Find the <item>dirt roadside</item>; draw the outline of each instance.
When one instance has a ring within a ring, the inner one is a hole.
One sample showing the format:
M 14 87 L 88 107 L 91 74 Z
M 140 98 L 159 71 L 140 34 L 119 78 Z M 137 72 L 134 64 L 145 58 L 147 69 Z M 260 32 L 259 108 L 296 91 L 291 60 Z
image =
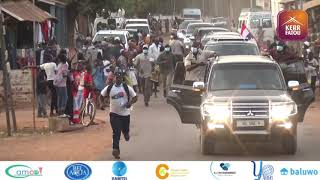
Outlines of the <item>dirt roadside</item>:
M 47 133 L 43 135 L 37 134 L 20 134 L 19 136 L 6 138 L 0 138 L 0 160 L 5 161 L 17 160 L 21 161 L 28 160 L 38 161 L 39 160 L 72 161 L 97 160 L 102 154 L 106 152 L 106 149 L 110 147 L 112 143 L 112 132 L 108 121 L 106 123 L 106 112 L 99 111 L 95 121 L 99 124 L 86 128 L 71 132 L 51 134 Z M 23 129 L 29 131 L 33 129 L 32 113 L 32 109 L 28 110 L 17 110 L 16 114 L 18 122 L 18 129 Z M 48 127 L 47 119 L 36 119 L 36 120 L 37 129 L 42 129 Z M 5 113 L 0 113 L 0 131 L 6 128 L 5 123 Z

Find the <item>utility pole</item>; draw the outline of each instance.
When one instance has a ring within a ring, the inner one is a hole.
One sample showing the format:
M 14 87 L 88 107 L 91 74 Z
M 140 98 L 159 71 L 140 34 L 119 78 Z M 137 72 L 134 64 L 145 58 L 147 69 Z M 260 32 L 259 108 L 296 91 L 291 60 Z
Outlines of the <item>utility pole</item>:
M 32 73 L 32 86 L 33 84 L 32 88 L 33 90 L 32 97 L 33 95 L 32 99 L 33 103 L 32 102 L 33 106 L 33 125 L 34 133 L 36 129 L 35 114 L 35 91 L 36 87 L 35 89 L 34 75 L 33 74 L 35 73 Z M 35 34 L 36 30 L 36 23 L 37 22 L 33 21 L 33 45 L 34 55 L 34 59 L 36 59 L 36 32 Z M 31 68 L 32 72 L 37 72 L 37 69 L 32 69 Z M 33 0 L 33 5 L 35 5 L 35 0 Z
M 251 8 L 256 8 L 256 0 L 251 0 Z
M 202 0 L 202 16 L 204 16 L 205 12 L 205 0 Z
M 6 48 L 5 43 L 3 28 L 4 18 L 2 12 L 2 8 L 0 8 L 0 28 L 1 46 L 1 58 L 3 74 L 3 78 L 4 96 L 4 102 L 6 113 L 7 131 L 8 136 L 12 136 L 11 131 L 10 114 L 9 105 L 9 101 L 8 94 L 9 96 L 8 88 L 8 84 L 7 82 L 9 81 L 8 77 L 8 73 L 6 60 L 5 53 Z
M 138 0 L 135 0 L 135 5 L 134 3 L 135 9 L 135 15 L 137 19 L 138 16 Z

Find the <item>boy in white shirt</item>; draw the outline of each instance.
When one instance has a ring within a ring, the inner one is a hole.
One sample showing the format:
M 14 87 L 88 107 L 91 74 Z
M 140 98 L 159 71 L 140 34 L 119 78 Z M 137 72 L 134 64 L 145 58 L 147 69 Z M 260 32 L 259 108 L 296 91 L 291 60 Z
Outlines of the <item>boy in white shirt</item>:
M 120 159 L 120 151 L 119 144 L 121 133 L 122 132 L 126 141 L 129 141 L 130 137 L 129 133 L 130 119 L 130 109 L 132 105 L 137 102 L 137 96 L 133 88 L 125 84 L 124 80 L 123 82 L 124 72 L 120 68 L 116 68 L 114 73 L 116 78 L 115 84 L 112 84 L 104 88 L 101 92 L 101 96 L 104 97 L 110 98 L 110 122 L 113 132 L 113 149 L 112 154 L 116 159 Z M 104 102 L 103 100 L 100 102 Z

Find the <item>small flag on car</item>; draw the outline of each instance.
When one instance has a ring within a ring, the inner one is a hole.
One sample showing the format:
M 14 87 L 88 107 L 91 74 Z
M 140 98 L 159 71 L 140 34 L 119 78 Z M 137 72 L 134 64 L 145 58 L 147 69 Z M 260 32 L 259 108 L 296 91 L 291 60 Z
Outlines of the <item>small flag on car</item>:
M 243 38 L 246 39 L 251 40 L 255 40 L 253 35 L 252 34 L 243 22 L 241 30 L 241 33 L 240 33 Z

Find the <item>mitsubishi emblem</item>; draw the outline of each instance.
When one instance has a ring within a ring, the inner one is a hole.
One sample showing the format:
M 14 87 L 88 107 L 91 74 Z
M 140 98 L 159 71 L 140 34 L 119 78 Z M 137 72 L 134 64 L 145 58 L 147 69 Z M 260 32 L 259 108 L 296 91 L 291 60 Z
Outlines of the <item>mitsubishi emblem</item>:
M 249 110 L 247 114 L 247 116 L 255 116 L 253 112 L 251 111 L 253 110 Z

